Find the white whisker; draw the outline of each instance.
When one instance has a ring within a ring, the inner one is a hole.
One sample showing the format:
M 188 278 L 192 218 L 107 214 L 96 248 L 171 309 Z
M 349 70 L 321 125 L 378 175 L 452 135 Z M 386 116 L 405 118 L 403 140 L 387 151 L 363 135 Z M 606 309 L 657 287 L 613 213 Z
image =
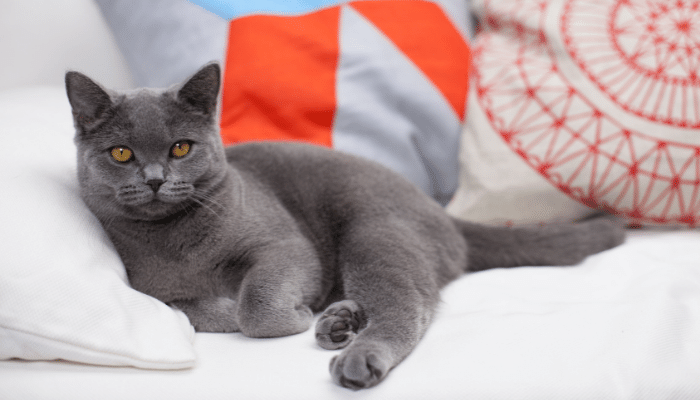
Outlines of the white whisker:
M 216 217 L 223 220 L 222 216 L 213 208 L 206 203 L 207 201 L 211 204 L 220 208 L 224 208 L 220 204 L 210 198 L 204 197 L 201 198 L 193 197 L 192 200 L 201 206 L 205 208 L 215 215 L 216 215 Z

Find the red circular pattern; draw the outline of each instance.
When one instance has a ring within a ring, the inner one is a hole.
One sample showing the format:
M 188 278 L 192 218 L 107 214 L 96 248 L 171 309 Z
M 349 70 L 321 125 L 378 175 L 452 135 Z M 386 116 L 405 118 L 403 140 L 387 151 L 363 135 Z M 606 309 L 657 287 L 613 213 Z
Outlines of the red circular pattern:
M 636 220 L 658 223 L 680 223 L 696 227 L 700 222 L 700 132 L 686 130 L 685 142 L 673 139 L 672 129 L 695 127 L 700 123 L 700 92 L 697 79 L 698 63 L 698 17 L 686 18 L 698 9 L 697 2 L 626 0 L 615 2 L 569 0 L 563 10 L 561 32 L 547 31 L 545 24 L 547 8 L 541 0 L 528 10 L 526 23 L 518 20 L 524 1 L 500 2 L 486 0 L 487 27 L 475 43 L 473 57 L 477 100 L 493 128 L 516 154 L 561 191 L 589 206 L 608 210 Z M 612 115 L 593 98 L 589 98 L 559 71 L 560 47 L 552 44 L 549 37 L 563 33 L 565 46 L 574 61 L 598 87 L 628 113 Z M 639 117 L 659 123 L 653 136 L 637 130 L 630 121 Z M 634 17 L 633 11 L 648 18 L 656 11 L 655 20 Z M 660 41 L 649 32 L 667 32 Z M 675 35 L 667 33 L 674 25 L 677 31 Z M 489 28 L 506 34 L 489 34 Z M 652 22 L 658 23 L 656 28 L 646 26 Z
M 676 0 L 647 1 L 633 0 L 605 1 L 576 0 L 567 2 L 562 19 L 562 32 L 567 50 L 577 64 L 606 95 L 625 110 L 652 121 L 685 128 L 700 129 L 700 5 L 700 1 Z

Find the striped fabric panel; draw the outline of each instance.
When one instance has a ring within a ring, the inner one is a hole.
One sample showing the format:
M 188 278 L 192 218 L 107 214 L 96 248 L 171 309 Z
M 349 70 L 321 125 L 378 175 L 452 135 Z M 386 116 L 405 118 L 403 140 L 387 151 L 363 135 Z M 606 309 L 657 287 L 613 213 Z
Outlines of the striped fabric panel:
M 223 16 L 231 17 L 224 79 L 221 124 L 225 144 L 256 140 L 295 140 L 326 146 L 375 160 L 402 174 L 440 202 L 446 203 L 457 186 L 459 137 L 465 113 L 470 64 L 470 51 L 463 26 L 456 25 L 457 0 L 426 1 L 422 0 L 363 0 L 346 2 L 323 1 L 303 2 L 255 2 L 255 11 L 249 4 L 244 7 L 234 1 L 227 2 L 236 12 L 218 12 Z M 213 2 L 195 1 L 204 7 L 214 7 Z

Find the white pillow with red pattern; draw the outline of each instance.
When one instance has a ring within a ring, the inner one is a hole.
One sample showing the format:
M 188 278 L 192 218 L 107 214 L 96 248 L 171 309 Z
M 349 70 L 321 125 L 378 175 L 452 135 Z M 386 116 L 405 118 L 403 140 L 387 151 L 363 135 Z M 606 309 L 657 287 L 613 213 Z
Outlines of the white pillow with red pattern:
M 460 187 L 448 208 L 452 214 L 473 220 L 501 224 L 513 224 L 579 218 L 595 210 L 609 211 L 639 223 L 696 227 L 700 222 L 700 22 L 697 2 L 671 2 L 660 0 L 591 1 L 587 0 L 525 1 L 478 0 L 473 3 L 481 24 L 481 31 L 473 43 L 473 77 L 468 105 L 468 121 L 462 137 Z

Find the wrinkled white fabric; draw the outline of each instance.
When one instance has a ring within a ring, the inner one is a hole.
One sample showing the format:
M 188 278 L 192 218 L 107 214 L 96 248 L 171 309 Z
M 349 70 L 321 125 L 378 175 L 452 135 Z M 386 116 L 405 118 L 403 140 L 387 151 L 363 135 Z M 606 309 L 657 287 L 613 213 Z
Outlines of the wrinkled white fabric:
M 0 159 L 0 211 L 0 330 L 0 359 L 50 360 L 61 359 L 91 364 L 172 369 L 192 367 L 196 359 L 191 343 L 194 333 L 186 317 L 163 304 L 130 288 L 127 283 L 124 268 L 99 223 L 89 211 L 80 198 L 75 167 L 75 149 L 72 142 L 73 132 L 70 108 L 63 88 L 14 89 L 0 93 L 0 130 L 3 155 Z

